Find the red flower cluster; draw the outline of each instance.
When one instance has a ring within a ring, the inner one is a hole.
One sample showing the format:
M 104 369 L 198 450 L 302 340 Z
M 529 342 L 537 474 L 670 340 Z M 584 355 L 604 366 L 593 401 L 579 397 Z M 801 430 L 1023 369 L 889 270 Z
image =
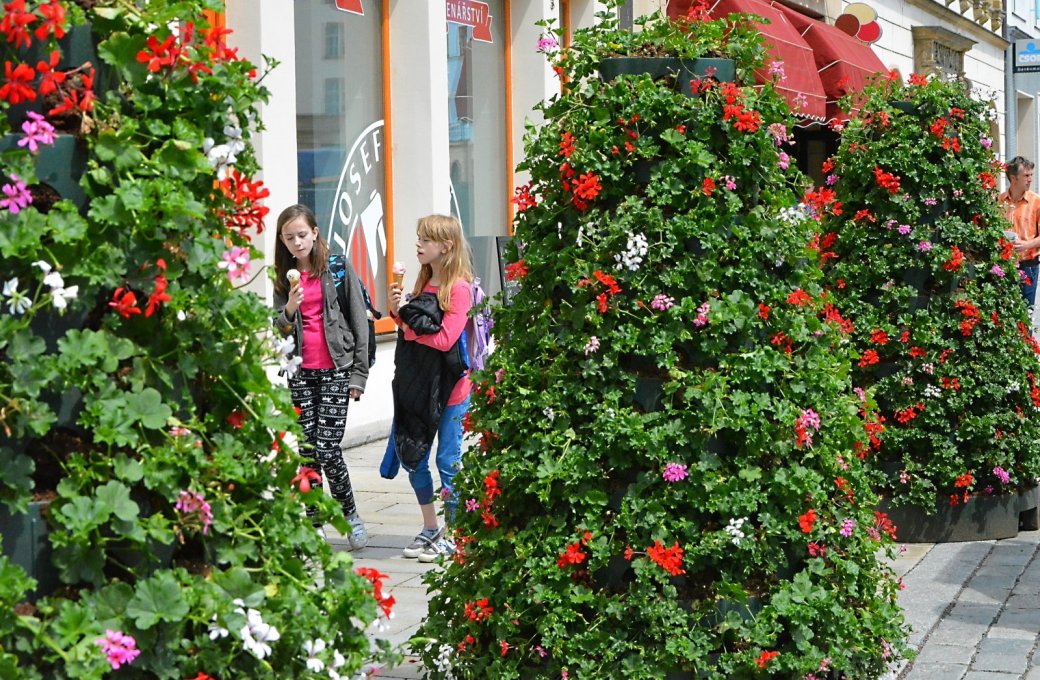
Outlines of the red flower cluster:
M 129 319 L 132 314 L 141 314 L 142 310 L 137 305 L 137 299 L 135 293 L 127 288 L 120 287 L 114 291 L 112 299 L 107 305 L 114 309 L 125 319 Z
M 475 601 L 466 603 L 464 609 L 464 615 L 470 621 L 478 623 L 489 619 L 495 608 L 488 604 L 488 598 L 482 598 Z
M 970 336 L 975 325 L 977 325 L 981 320 L 980 310 L 968 300 L 962 298 L 955 301 L 955 308 L 959 310 L 965 318 L 960 324 L 960 329 L 963 336 Z M 944 362 L 947 350 L 944 354 L 939 361 Z
M 155 284 L 155 288 L 153 292 L 149 297 L 144 314 L 147 318 L 151 316 L 161 303 L 170 301 L 171 297 L 165 292 L 168 286 L 168 282 L 165 275 L 166 267 L 165 259 L 159 258 L 156 263 L 156 267 L 160 269 L 160 273 L 154 277 Z
M 709 177 L 705 177 L 702 183 L 701 191 L 704 195 L 709 196 L 713 193 L 716 188 L 716 184 L 714 180 Z
M 916 403 L 916 404 L 901 410 L 896 411 L 895 417 L 898 422 L 902 424 L 906 424 L 916 418 L 919 414 L 925 410 L 925 405 L 920 402 Z
M 485 477 L 484 482 L 485 489 L 483 502 L 481 504 L 482 511 L 481 515 L 485 525 L 490 528 L 498 527 L 499 524 L 495 516 L 491 511 L 495 498 L 501 495 L 501 489 L 499 486 L 499 480 L 500 474 L 498 469 L 490 471 Z
M 591 532 L 585 531 L 579 540 L 571 544 L 566 548 L 565 552 L 560 555 L 557 561 L 557 566 L 561 568 L 565 568 L 572 565 L 578 565 L 585 561 L 587 554 L 584 550 L 592 536 Z
M 807 534 L 811 532 L 817 519 L 817 516 L 814 509 L 810 508 L 807 512 L 799 516 L 798 521 L 801 531 Z
M 535 197 L 530 193 L 531 185 L 530 183 L 520 186 L 515 189 L 515 194 L 511 201 L 516 206 L 518 211 L 522 212 L 537 205 Z
M 241 174 L 237 169 L 233 169 L 231 175 L 219 182 L 219 186 L 224 196 L 232 201 L 237 208 L 231 213 L 218 212 L 218 216 L 224 219 L 227 225 L 237 229 L 241 235 L 245 236 L 245 230 L 251 227 L 255 227 L 258 234 L 262 232 L 264 225 L 263 220 L 269 212 L 269 208 L 260 204 L 261 200 L 270 196 L 270 190 L 263 186 L 263 181 L 250 182 L 248 177 Z
M 876 344 L 883 345 L 887 344 L 889 338 L 886 332 L 880 329 L 874 329 L 870 335 L 870 341 Z
M 594 278 L 601 284 L 606 286 L 606 290 L 597 296 L 597 307 L 600 314 L 604 313 L 608 310 L 609 298 L 622 292 L 615 279 L 601 270 L 596 270 L 593 274 Z M 592 280 L 585 278 L 578 282 L 578 288 L 583 288 L 584 286 L 592 284 Z
M 576 139 L 569 131 L 565 131 L 562 135 L 559 145 L 559 155 L 570 158 L 575 150 L 575 143 Z
M 810 210 L 815 219 L 819 220 L 827 211 L 836 216 L 842 213 L 841 206 L 841 202 L 836 200 L 837 196 L 835 191 L 826 187 L 820 187 L 812 191 L 806 193 L 803 198 L 803 202 Z
M 944 117 L 940 117 L 934 121 L 930 127 L 931 133 L 937 138 L 943 138 L 945 135 L 945 129 L 948 123 L 947 119 Z
M 798 306 L 806 306 L 810 304 L 812 300 L 811 296 L 800 288 L 798 288 L 791 292 L 786 299 L 787 303 Z
M 862 368 L 879 363 L 879 355 L 874 349 L 867 349 L 862 354 L 858 366 Z
M 874 172 L 876 183 L 881 187 L 893 194 L 900 192 L 900 177 L 888 172 L 884 171 L 879 167 L 875 165 Z
M 755 662 L 759 669 L 764 669 L 769 662 L 779 656 L 779 651 L 763 651 L 755 661 Z
M 833 304 L 827 303 L 824 308 L 820 316 L 824 321 L 834 323 L 844 334 L 850 334 L 854 331 L 854 326 L 851 320 L 844 318 L 839 311 Z
M 516 262 L 506 265 L 505 270 L 505 276 L 507 281 L 513 281 L 521 279 L 527 275 L 529 270 L 522 258 Z
M 887 514 L 879 511 L 874 511 L 875 523 L 875 529 L 880 532 L 889 535 L 894 541 L 897 537 L 897 528 L 889 518 Z
M 949 260 L 943 264 L 943 268 L 950 271 L 956 271 L 960 269 L 964 261 L 964 257 L 963 252 L 958 248 L 960 247 L 953 245 L 955 246 L 950 246 L 951 255 Z
M 389 595 L 384 596 L 382 589 L 382 580 L 388 578 L 389 576 L 380 572 L 376 569 L 364 567 L 360 567 L 354 570 L 359 575 L 369 580 L 373 587 L 373 594 L 378 606 L 388 618 L 391 614 L 392 608 L 396 601 L 394 597 Z
M 984 171 L 979 173 L 978 177 L 984 189 L 994 189 L 996 186 L 996 179 L 993 174 L 987 171 Z
M 666 548 L 661 544 L 660 540 L 655 540 L 655 544 L 647 548 L 647 553 L 650 558 L 672 576 L 683 574 L 685 570 L 681 568 L 684 552 L 677 542 L 671 547 Z

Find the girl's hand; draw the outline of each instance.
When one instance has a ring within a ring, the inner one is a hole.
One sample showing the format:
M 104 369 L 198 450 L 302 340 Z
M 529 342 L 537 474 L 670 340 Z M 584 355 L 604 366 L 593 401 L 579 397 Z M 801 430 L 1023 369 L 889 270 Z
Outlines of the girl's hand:
M 398 312 L 400 307 L 403 293 L 403 285 L 391 282 L 389 290 L 389 302 L 390 312 L 392 316 L 398 316 Z
M 304 298 L 303 286 L 298 284 L 290 290 L 287 302 L 284 309 L 285 314 L 288 319 L 292 319 L 293 317 L 301 306 Z
M 351 388 L 349 392 L 350 398 L 356 401 L 360 399 L 362 392 L 359 388 Z

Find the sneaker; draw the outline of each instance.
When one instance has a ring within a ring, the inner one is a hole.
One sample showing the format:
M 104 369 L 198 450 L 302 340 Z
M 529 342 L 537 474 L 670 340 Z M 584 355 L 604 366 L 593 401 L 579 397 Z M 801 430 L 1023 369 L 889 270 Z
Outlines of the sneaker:
M 406 558 L 417 558 L 427 547 L 432 545 L 438 541 L 443 535 L 443 527 L 436 530 L 431 530 L 423 528 L 415 537 L 412 543 L 403 549 L 403 556 Z
M 351 527 L 351 533 L 347 538 L 351 551 L 359 550 L 367 546 L 369 538 L 368 533 L 363 520 L 359 516 L 348 521 Z
M 442 536 L 438 541 L 426 547 L 418 556 L 419 561 L 425 563 L 431 563 L 436 561 L 442 557 L 449 557 L 455 553 L 456 549 L 455 543 L 450 539 Z

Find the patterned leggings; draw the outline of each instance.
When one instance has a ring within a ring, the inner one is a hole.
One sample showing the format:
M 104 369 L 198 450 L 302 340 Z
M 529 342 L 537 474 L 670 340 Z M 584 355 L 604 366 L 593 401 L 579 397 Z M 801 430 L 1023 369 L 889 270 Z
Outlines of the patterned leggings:
M 304 432 L 308 446 L 301 448 L 301 455 L 312 460 L 311 464 L 315 471 L 327 477 L 332 495 L 341 505 L 345 516 L 349 518 L 356 513 L 356 505 L 347 467 L 340 444 L 345 430 L 349 401 L 349 369 L 306 369 L 302 368 L 289 380 L 292 402 L 300 409 L 299 422 Z M 308 514 L 313 514 L 312 508 L 308 507 Z

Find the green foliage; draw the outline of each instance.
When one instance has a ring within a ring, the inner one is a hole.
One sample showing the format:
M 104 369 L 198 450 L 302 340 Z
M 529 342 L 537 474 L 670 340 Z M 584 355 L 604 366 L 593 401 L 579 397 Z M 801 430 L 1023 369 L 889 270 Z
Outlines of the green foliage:
M 14 189 L 14 175 L 27 183 L 32 205 L 0 207 L 0 419 L 1 511 L 22 514 L 33 499 L 45 501 L 54 563 L 63 584 L 56 592 L 32 593 L 35 583 L 0 556 L 0 678 L 101 678 L 113 669 L 99 643 L 112 630 L 134 637 L 140 656 L 123 666 L 119 675 L 138 678 L 235 677 L 270 678 L 351 677 L 370 661 L 396 658 L 385 642 L 372 650 L 365 629 L 380 616 L 369 579 L 354 572 L 349 554 L 333 554 L 303 511 L 314 505 L 318 520 L 345 524 L 339 509 L 318 490 L 302 495 L 291 483 L 301 461 L 293 450 L 300 434 L 288 393 L 267 378 L 284 358 L 269 336 L 270 312 L 260 297 L 239 289 L 248 281 L 223 268 L 233 247 L 253 256 L 252 276 L 263 272 L 250 239 L 263 228 L 265 188 L 249 179 L 259 170 L 250 139 L 257 129 L 259 108 L 268 95 L 255 66 L 238 56 L 208 24 L 203 10 L 222 11 L 224 3 L 180 1 L 66 3 L 66 28 L 91 45 L 91 54 L 72 53 L 73 39 L 37 34 L 47 3 L 29 0 L 25 11 L 36 15 L 26 38 L 31 47 L 6 42 L 7 60 L 34 66 L 57 48 L 66 88 L 45 97 L 38 78 L 29 83 L 41 96 L 16 106 L 2 96 L 3 183 Z M 40 113 L 62 133 L 75 135 L 76 156 L 57 165 L 60 172 L 82 171 L 83 203 L 49 197 L 37 179 L 48 171 L 42 153 L 18 146 L 27 110 Z M 75 90 L 77 103 L 63 114 L 53 109 Z M 303 644 L 319 641 L 327 646 L 310 660 Z M 267 630 L 269 654 L 250 644 Z M 93 73 L 93 88 L 81 79 Z
M 973 493 L 1004 493 L 1034 484 L 1040 469 L 1035 443 L 1040 436 L 1036 382 L 1039 348 L 1030 336 L 1025 304 L 1019 291 L 1016 260 L 1002 232 L 1010 227 L 996 201 L 996 180 L 1002 169 L 991 148 L 992 103 L 973 97 L 961 83 L 915 77 L 909 86 L 881 78 L 865 91 L 861 114 L 843 130 L 841 148 L 830 162 L 843 212 L 823 224 L 826 270 L 836 300 L 856 325 L 852 343 L 861 356 L 854 373 L 855 384 L 875 387 L 879 410 L 886 420 L 878 454 L 880 488 L 894 500 L 932 509 L 937 501 L 959 504 Z M 1003 481 L 996 468 L 1010 476 L 1010 483 Z
M 602 26 L 575 35 L 572 51 L 551 58 L 568 66 L 565 92 L 543 105 L 544 125 L 528 129 L 524 164 L 532 181 L 517 191 L 513 262 L 506 271 L 521 284 L 514 298 L 495 312 L 496 349 L 482 375 L 467 426 L 479 438 L 456 479 L 458 552 L 452 564 L 427 576 L 433 595 L 424 627 L 425 661 L 433 677 L 498 678 L 573 677 L 802 677 L 828 666 L 849 677 L 877 678 L 906 651 L 893 575 L 874 555 L 892 546 L 861 461 L 871 404 L 851 391 L 850 349 L 841 318 L 825 297 L 815 251 L 806 246 L 817 224 L 798 205 L 805 178 L 782 167 L 779 143 L 792 121 L 774 89 L 699 80 L 691 98 L 644 74 L 601 83 L 590 66 L 605 40 L 622 45 L 629 37 Z M 689 31 L 725 32 L 712 21 Z

